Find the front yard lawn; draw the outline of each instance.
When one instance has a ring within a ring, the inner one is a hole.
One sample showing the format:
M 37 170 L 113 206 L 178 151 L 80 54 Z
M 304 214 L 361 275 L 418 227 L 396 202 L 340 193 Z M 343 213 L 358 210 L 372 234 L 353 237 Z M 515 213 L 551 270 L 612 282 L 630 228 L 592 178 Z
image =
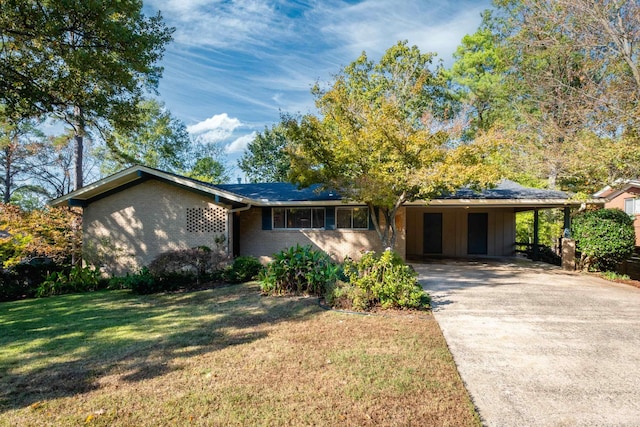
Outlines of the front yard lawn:
M 481 424 L 461 380 L 437 323 L 429 313 L 398 312 L 383 316 L 356 315 L 324 310 L 314 298 L 277 298 L 260 296 L 258 286 L 252 283 L 189 293 L 137 296 L 125 291 L 107 291 L 4 303 L 0 304 L 0 425 L 392 425 L 477 426 Z

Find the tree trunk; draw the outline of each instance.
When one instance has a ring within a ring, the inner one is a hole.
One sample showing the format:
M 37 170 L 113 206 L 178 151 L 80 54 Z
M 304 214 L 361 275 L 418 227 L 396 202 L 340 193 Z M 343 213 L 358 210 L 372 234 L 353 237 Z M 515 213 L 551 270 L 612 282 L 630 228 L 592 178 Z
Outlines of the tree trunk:
M 379 207 L 379 213 L 377 215 L 373 205 L 369 203 L 367 204 L 369 208 L 371 218 L 377 233 L 382 243 L 383 250 L 388 249 L 395 250 L 395 245 L 397 238 L 397 233 L 395 221 L 396 216 L 399 209 L 405 202 L 405 194 L 402 194 L 392 209 Z M 379 214 L 382 214 L 385 218 L 384 230 L 380 224 L 380 222 Z
M 12 182 L 11 173 L 11 161 L 12 163 L 11 155 L 12 151 L 10 143 L 5 149 L 5 167 L 4 188 L 3 201 L 6 205 L 10 202 L 11 190 L 11 180 Z
M 74 109 L 74 124 L 75 132 L 74 136 L 75 150 L 75 175 L 74 190 L 77 190 L 83 186 L 83 152 L 84 146 L 83 141 L 83 137 L 85 133 L 85 127 L 81 108 L 77 106 Z

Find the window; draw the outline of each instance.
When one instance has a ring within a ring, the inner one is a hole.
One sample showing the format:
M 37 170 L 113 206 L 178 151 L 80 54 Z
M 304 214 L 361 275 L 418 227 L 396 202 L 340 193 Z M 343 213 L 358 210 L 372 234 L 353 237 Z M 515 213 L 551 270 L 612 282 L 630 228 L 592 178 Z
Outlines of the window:
M 272 210 L 273 220 L 273 229 L 298 229 L 321 228 L 325 227 L 325 208 L 275 208 Z
M 624 200 L 624 209 L 627 214 L 632 215 L 640 214 L 640 198 L 629 198 Z
M 367 207 L 340 207 L 336 209 L 336 224 L 337 228 L 360 229 L 369 229 L 369 211 Z

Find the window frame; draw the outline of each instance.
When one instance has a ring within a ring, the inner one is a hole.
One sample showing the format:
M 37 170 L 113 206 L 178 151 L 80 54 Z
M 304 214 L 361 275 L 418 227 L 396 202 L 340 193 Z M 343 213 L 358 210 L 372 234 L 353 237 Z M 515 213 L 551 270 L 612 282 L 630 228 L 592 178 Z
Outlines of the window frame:
M 624 201 L 624 210 L 628 215 L 633 216 L 640 214 L 640 198 L 634 197 L 636 198 L 625 198 Z M 631 211 L 630 213 L 627 209 L 627 205 L 630 201 L 631 205 Z
M 370 230 L 370 214 L 368 206 L 341 206 L 335 208 L 335 228 L 342 230 L 358 230 L 356 231 Z M 354 227 L 354 209 L 363 209 L 366 213 L 366 225 L 363 227 Z M 343 227 L 339 226 L 339 216 L 338 211 L 350 211 L 350 227 Z
M 326 224 L 327 220 L 326 209 L 323 207 L 304 206 L 302 207 L 272 207 L 271 212 L 271 220 L 272 230 L 322 230 L 326 229 Z M 311 225 L 310 227 L 289 227 L 289 220 L 290 210 L 309 210 L 309 214 Z M 275 211 L 279 209 L 283 211 L 284 223 L 284 227 L 278 226 L 276 224 L 275 217 L 276 219 Z M 322 225 L 317 227 L 314 223 L 314 219 L 315 217 L 313 210 L 322 211 Z

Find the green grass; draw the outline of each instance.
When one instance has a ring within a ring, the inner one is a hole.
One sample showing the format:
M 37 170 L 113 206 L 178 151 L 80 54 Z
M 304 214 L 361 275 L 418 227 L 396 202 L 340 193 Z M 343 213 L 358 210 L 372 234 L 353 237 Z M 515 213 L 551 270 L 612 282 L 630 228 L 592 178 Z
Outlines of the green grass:
M 98 292 L 0 304 L 0 425 L 341 425 L 479 425 L 478 417 L 463 387 L 440 330 L 430 314 L 400 313 L 388 317 L 353 315 L 323 310 L 313 298 L 277 298 L 260 296 L 255 283 L 189 293 L 137 296 L 125 291 Z

